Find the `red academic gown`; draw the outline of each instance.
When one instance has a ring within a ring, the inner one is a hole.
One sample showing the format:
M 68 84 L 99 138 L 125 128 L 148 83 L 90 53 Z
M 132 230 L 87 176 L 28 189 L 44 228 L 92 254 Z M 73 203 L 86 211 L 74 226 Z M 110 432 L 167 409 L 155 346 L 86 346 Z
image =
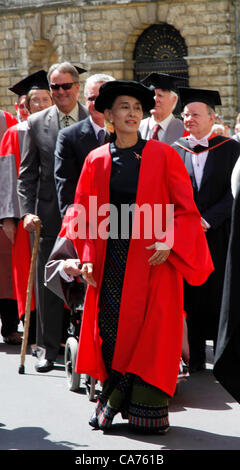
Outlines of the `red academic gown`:
M 19 317 L 20 319 L 25 312 L 28 279 L 31 259 L 31 249 L 29 233 L 23 228 L 23 221 L 21 220 L 18 222 L 15 241 L 12 245 L 12 268 L 13 290 L 15 294 L 15 298 L 17 299 Z M 23 136 L 19 137 L 19 125 L 17 124 L 6 131 L 1 142 L 0 151 L 0 158 L 2 156 L 10 158 L 15 158 L 16 170 L 16 177 L 18 177 L 21 160 L 21 149 L 23 140 Z M 31 310 L 35 310 L 35 295 L 33 291 L 31 306 Z M 16 188 L 17 186 L 17 179 L 16 181 Z
M 11 247 L 10 243 L 2 229 L 0 227 L 0 250 L 1 258 L 2 262 L 0 266 L 0 298 L 15 298 L 14 286 L 12 285 L 10 272 L 11 270 L 9 257 L 11 257 Z M 17 119 L 10 113 L 4 110 L 0 110 L 0 142 L 6 130 L 12 126 L 17 123 Z
M 145 381 L 161 389 L 171 396 L 175 391 L 182 349 L 183 307 L 183 277 L 190 283 L 196 285 L 203 283 L 212 271 L 213 267 L 205 236 L 200 224 L 200 215 L 195 205 L 189 176 L 177 152 L 165 144 L 150 139 L 143 150 L 137 191 L 136 202 L 139 206 L 146 204 L 174 204 L 174 243 L 170 255 L 165 263 L 150 267 L 147 261 L 152 254 L 145 248 L 156 241 L 154 237 L 150 239 L 144 239 L 142 225 L 140 239 L 131 238 L 126 267 L 119 316 L 119 323 L 112 368 L 124 374 L 128 372 L 138 375 Z M 74 239 L 74 244 L 81 262 L 94 262 L 94 277 L 97 283 L 97 287 L 88 286 L 86 296 L 78 349 L 76 372 L 85 373 L 102 381 L 108 377 L 101 354 L 101 339 L 98 333 L 99 296 L 103 274 L 107 240 L 98 239 Z M 111 159 L 109 143 L 91 152 L 86 159 L 76 190 L 75 203 L 83 205 L 87 216 L 89 195 L 96 195 L 98 208 L 103 204 L 109 204 L 109 186 L 111 170 Z M 66 214 L 60 236 L 71 238 L 69 231 L 69 218 Z M 98 223 L 103 223 L 105 217 L 98 215 Z M 136 222 L 134 216 L 133 231 Z

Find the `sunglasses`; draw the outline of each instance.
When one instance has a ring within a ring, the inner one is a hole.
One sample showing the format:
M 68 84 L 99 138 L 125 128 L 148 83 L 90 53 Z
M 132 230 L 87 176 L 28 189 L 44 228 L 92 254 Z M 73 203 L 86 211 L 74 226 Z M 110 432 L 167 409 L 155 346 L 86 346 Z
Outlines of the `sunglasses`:
M 64 90 L 70 90 L 74 84 L 77 84 L 77 82 L 68 82 L 70 83 L 56 84 L 52 83 L 51 82 L 50 87 L 52 90 L 56 90 L 56 91 L 60 89 L 61 87 Z

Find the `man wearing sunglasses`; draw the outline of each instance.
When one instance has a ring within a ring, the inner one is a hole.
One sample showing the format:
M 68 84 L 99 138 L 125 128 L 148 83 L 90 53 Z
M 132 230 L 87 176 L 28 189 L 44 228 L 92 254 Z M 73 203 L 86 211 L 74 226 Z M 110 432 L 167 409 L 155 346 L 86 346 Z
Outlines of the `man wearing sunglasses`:
M 55 168 L 54 172 L 60 212 L 63 219 L 67 207 L 74 202 L 75 191 L 80 174 L 85 158 L 91 150 L 103 144 L 109 136 L 104 127 L 104 117 L 102 113 L 95 110 L 95 101 L 99 93 L 99 89 L 104 82 L 115 80 L 112 76 L 100 73 L 87 77 L 84 89 L 84 97 L 89 116 L 85 119 L 67 128 L 62 129 L 58 135 L 55 152 Z
M 60 129 L 86 118 L 88 114 L 87 108 L 78 102 L 80 88 L 79 75 L 86 70 L 78 68 L 67 62 L 51 65 L 48 74 L 48 80 L 54 105 L 47 109 L 33 115 L 29 119 L 24 141 L 22 159 L 19 172 L 18 189 L 21 216 L 24 222 L 24 228 L 30 232 L 35 230 L 34 218 L 38 217 L 42 223 L 41 236 L 40 240 L 37 264 L 37 344 L 41 352 L 36 368 L 37 372 L 46 372 L 52 369 L 58 353 L 63 336 L 63 325 L 66 314 L 63 303 L 59 298 L 52 294 L 44 285 L 44 268 L 49 256 L 61 226 L 61 221 L 54 178 L 54 152 L 58 133 Z

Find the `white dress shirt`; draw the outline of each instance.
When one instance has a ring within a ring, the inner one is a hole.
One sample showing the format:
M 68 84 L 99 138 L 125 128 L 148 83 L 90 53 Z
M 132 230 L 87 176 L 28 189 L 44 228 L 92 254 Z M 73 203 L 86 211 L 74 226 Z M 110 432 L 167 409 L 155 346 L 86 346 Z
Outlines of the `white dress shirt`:
M 202 152 L 199 154 L 191 154 L 194 173 L 198 189 L 200 188 L 201 183 L 203 175 L 203 173 L 205 165 L 208 155 L 208 149 L 206 152 Z M 200 145 L 204 147 L 208 147 L 209 146 L 209 142 L 208 140 L 212 133 L 212 129 L 208 134 L 199 140 L 197 139 L 191 134 L 187 137 L 186 138 L 188 141 L 191 148 L 196 147 L 194 146 Z M 208 222 L 204 219 L 203 220 L 208 228 L 210 228 L 210 226 Z
M 208 149 L 206 152 L 202 152 L 199 154 L 191 154 L 192 158 L 192 161 L 194 172 L 195 177 L 198 189 L 200 188 L 201 183 L 204 169 L 205 165 L 208 155 Z M 205 136 L 201 139 L 199 140 L 197 139 L 191 134 L 186 138 L 188 141 L 191 148 L 192 148 L 198 145 L 208 147 L 209 143 L 208 144 L 208 139 L 211 135 L 212 134 L 212 130 L 211 129 L 210 133 Z
M 147 137 L 148 139 L 152 138 L 153 129 L 156 124 L 159 124 L 161 127 L 158 132 L 158 140 L 161 140 L 162 137 L 164 133 L 165 133 L 170 122 L 173 118 L 174 117 L 172 113 L 167 117 L 167 118 L 160 122 L 157 122 L 152 115 L 149 119 L 149 133 Z
M 93 121 L 92 117 L 90 116 L 92 115 L 89 116 L 91 124 L 93 128 L 97 139 L 98 139 L 98 133 L 100 130 L 104 130 L 106 135 L 106 131 L 105 127 L 101 127 Z

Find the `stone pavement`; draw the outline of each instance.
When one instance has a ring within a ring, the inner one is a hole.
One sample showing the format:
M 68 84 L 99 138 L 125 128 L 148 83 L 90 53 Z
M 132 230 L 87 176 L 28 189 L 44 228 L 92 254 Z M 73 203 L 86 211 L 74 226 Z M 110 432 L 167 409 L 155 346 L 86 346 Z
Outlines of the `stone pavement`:
M 139 435 L 129 431 L 126 422 L 116 415 L 112 429 L 107 433 L 92 429 L 88 424 L 88 420 L 95 405 L 88 398 L 82 386 L 76 393 L 68 390 L 63 360 L 63 356 L 59 356 L 55 369 L 45 374 L 36 373 L 34 367 L 35 359 L 28 353 L 25 360 L 25 374 L 21 376 L 18 372 L 20 361 L 20 347 L 6 345 L 0 336 L 0 378 L 1 401 L 0 424 L 0 450 L 35 450 L 45 451 L 72 450 L 80 453 L 85 452 L 113 450 L 118 451 L 129 450 L 133 452 L 141 451 L 150 452 L 169 450 L 202 450 L 240 450 L 240 410 L 239 405 L 217 382 L 213 376 L 211 358 L 208 363 L 206 371 L 194 374 L 184 383 L 180 385 L 177 393 L 170 402 L 170 421 L 171 429 L 165 436 Z M 211 357 L 211 346 L 207 348 Z

